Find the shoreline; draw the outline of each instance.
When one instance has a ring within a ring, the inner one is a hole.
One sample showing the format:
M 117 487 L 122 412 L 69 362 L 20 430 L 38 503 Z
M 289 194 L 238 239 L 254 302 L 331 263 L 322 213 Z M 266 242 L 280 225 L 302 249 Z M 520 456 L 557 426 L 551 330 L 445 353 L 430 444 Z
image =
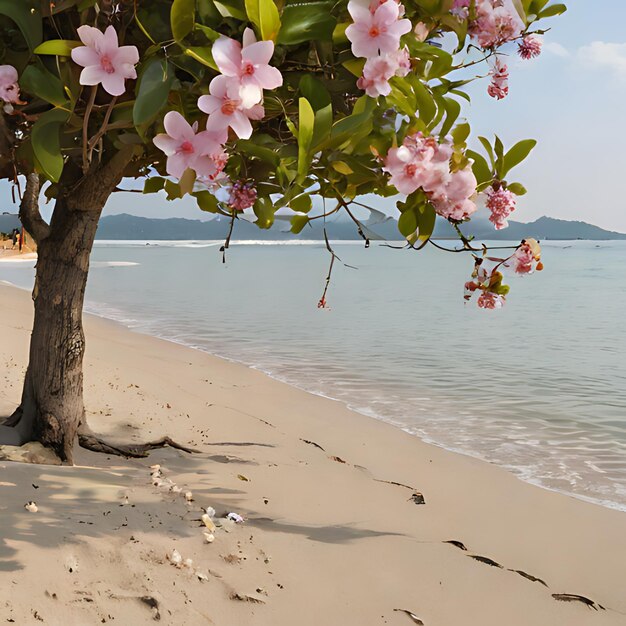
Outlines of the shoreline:
M 464 624 L 480 626 L 528 626 L 532 624 L 607 625 L 625 624 L 626 515 L 523 482 L 502 468 L 430 445 L 390 424 L 348 410 L 343 404 L 308 393 L 267 377 L 259 371 L 168 341 L 131 331 L 115 321 L 89 316 L 85 323 L 88 340 L 85 373 L 87 413 L 93 429 L 117 440 L 144 440 L 167 434 L 202 451 L 191 457 L 169 448 L 152 454 L 149 460 L 127 461 L 81 451 L 75 469 L 0 462 L 0 582 L 13 593 L 0 608 L 0 616 L 31 624 L 33 607 L 50 624 L 94 623 L 113 615 L 119 623 L 150 623 L 150 611 L 135 598 L 156 597 L 166 624 L 350 625 L 409 624 L 411 619 L 394 609 L 412 610 L 427 626 Z M 0 286 L 3 376 L 0 392 L 0 414 L 6 414 L 19 400 L 21 376 L 28 350 L 30 297 L 15 288 Z M 248 521 L 226 533 L 219 528 L 213 545 L 204 544 L 197 520 L 199 506 L 241 513 Z M 150 484 L 149 464 L 160 463 L 170 479 L 194 492 L 193 504 L 163 493 Z M 173 546 L 204 568 L 210 580 L 205 583 L 170 565 L 164 556 Z M 552 594 L 579 594 L 609 609 L 595 611 L 577 601 L 558 601 Z M 23 504 L 37 499 L 39 514 L 24 512 Z M 71 574 L 64 564 L 73 557 L 80 566 Z M 411 498 L 419 490 L 427 503 L 418 506 Z M 445 541 L 462 541 L 467 552 Z M 301 611 L 314 600 L 316 612 Z M 89 593 L 90 601 L 82 601 L 78 592 Z M 533 582 L 518 571 L 546 582 Z
M 409 427 L 394 421 L 374 411 L 369 411 L 351 403 L 347 400 L 333 397 L 321 391 L 313 390 L 285 376 L 281 376 L 256 364 L 210 350 L 204 347 L 170 337 L 165 334 L 152 333 L 139 327 L 132 326 L 128 320 L 117 318 L 112 314 L 101 314 L 95 311 L 96 305 L 85 304 L 85 315 L 113 323 L 127 331 L 174 344 L 192 350 L 259 372 L 273 380 L 291 387 L 305 393 L 342 404 L 350 411 L 369 419 L 373 419 L 398 429 L 428 445 L 431 445 L 451 453 L 460 455 L 486 463 L 509 473 L 522 482 L 550 492 L 574 498 L 583 502 L 620 512 L 626 512 L 626 504 L 610 500 L 591 497 L 543 484 L 540 479 L 524 475 L 525 468 L 512 465 L 501 465 L 490 460 L 480 453 L 445 444 L 429 437 L 428 433 L 416 432 Z M 30 293 L 30 289 L 18 286 L 8 281 L 0 281 L 0 285 L 4 285 Z M 17 260 L 32 261 L 33 255 L 28 254 L 26 258 Z

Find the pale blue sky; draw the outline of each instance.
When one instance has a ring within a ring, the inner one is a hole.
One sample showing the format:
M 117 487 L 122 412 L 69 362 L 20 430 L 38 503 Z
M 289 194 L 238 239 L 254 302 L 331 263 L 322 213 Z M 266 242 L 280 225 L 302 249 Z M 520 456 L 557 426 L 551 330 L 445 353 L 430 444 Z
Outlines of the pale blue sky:
M 473 126 L 473 135 L 498 133 L 507 145 L 524 138 L 535 137 L 540 144 L 526 164 L 519 167 L 512 177 L 524 183 L 530 192 L 520 201 L 513 220 L 531 221 L 543 215 L 567 219 L 581 219 L 607 228 L 626 232 L 626 199 L 621 195 L 622 179 L 626 176 L 624 102 L 626 95 L 626 2 L 622 0 L 569 0 L 566 15 L 548 21 L 553 28 L 546 36 L 544 52 L 539 59 L 525 62 L 514 57 L 510 59 L 511 76 L 509 97 L 499 103 L 486 95 L 486 80 L 471 88 L 472 104 L 466 111 Z M 169 203 L 159 196 L 141 196 L 137 194 L 115 194 L 105 209 L 105 214 L 126 212 L 144 216 L 206 218 L 190 199 Z

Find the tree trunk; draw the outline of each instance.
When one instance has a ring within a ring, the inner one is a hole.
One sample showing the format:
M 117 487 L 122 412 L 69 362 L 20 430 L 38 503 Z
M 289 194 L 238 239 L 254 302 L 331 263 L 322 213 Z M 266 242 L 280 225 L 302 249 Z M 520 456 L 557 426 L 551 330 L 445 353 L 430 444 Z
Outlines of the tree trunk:
M 81 446 L 97 452 L 128 457 L 144 457 L 153 449 L 169 446 L 191 453 L 196 451 L 179 444 L 166 436 L 152 442 L 132 445 L 111 444 L 97 437 L 86 424 L 83 397 L 83 359 L 85 347 L 82 314 L 91 253 L 99 219 L 105 203 L 120 181 L 133 153 L 133 146 L 127 145 L 119 150 L 111 160 L 86 174 L 66 166 L 59 188 L 55 207 L 50 226 L 43 220 L 38 210 L 39 176 L 35 173 L 29 173 L 19 217 L 38 245 L 38 260 L 33 298 L 35 311 L 29 359 L 20 406 L 7 422 L 0 425 L 0 445 L 21 445 L 33 439 L 52 449 L 63 462 L 72 464 L 74 446 L 77 436 Z
M 83 382 L 82 366 L 85 346 L 82 318 L 84 298 L 89 266 L 89 258 L 96 232 L 100 211 L 72 211 L 57 203 L 51 235 L 39 244 L 35 287 L 33 292 L 34 319 L 29 358 L 21 405 L 21 419 L 18 427 L 25 436 L 30 428 L 32 438 L 53 449 L 62 461 L 72 463 L 72 451 L 79 425 L 84 421 Z
M 34 318 L 29 357 L 20 407 L 0 430 L 0 442 L 19 445 L 35 439 L 50 448 L 66 463 L 73 463 L 73 448 L 79 427 L 86 424 L 83 397 L 83 361 L 85 342 L 82 321 L 82 313 L 91 252 L 101 212 L 108 198 L 122 179 L 123 172 L 132 157 L 132 148 L 123 148 L 108 162 L 85 175 L 67 167 L 60 183 L 54 212 L 49 226 L 42 220 L 38 210 L 39 180 L 37 174 L 29 174 L 20 213 L 23 223 L 37 242 L 38 254 L 35 285 L 33 290 Z

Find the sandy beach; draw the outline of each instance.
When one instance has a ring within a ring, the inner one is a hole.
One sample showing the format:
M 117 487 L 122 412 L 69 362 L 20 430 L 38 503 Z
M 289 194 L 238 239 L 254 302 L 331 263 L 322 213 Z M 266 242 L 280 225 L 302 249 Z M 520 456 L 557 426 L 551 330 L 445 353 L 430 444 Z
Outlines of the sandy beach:
M 593 626 L 626 624 L 626 515 L 521 482 L 502 469 L 424 443 L 394 427 L 352 412 L 339 403 L 300 391 L 243 366 L 194 350 L 132 332 L 109 321 L 88 317 L 85 394 L 91 428 L 117 441 L 139 442 L 167 435 L 200 451 L 192 456 L 166 447 L 144 460 L 127 460 L 79 451 L 76 468 L 0 461 L 0 622 L 60 625 L 162 623 L 176 625 L 215 624 L 221 626 L 358 626 L 423 624 L 427 626 Z M 9 415 L 19 402 L 31 321 L 30 294 L 0 285 L 0 415 Z M 214 541 L 207 544 L 202 516 L 207 506 L 216 509 Z M 178 568 L 168 560 L 174 550 L 194 563 Z M 161 465 L 160 486 L 152 483 L 150 465 Z M 222 521 L 230 511 L 244 517 L 244 524 Z M 36 502 L 37 513 L 23 508 L 28 501 Z

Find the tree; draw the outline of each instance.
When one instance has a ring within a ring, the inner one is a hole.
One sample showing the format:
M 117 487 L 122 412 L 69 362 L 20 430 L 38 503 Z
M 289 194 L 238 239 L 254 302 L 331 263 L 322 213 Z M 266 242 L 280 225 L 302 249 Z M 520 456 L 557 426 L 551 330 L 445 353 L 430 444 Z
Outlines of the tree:
M 542 48 L 537 21 L 563 13 L 565 6 L 542 0 L 349 0 L 1 0 L 0 31 L 3 40 L 0 92 L 5 107 L 0 119 L 0 176 L 12 182 L 21 198 L 20 219 L 38 244 L 32 340 L 21 405 L 0 430 L 0 439 L 14 443 L 36 440 L 53 449 L 62 460 L 71 464 L 75 441 L 92 448 L 127 454 L 142 454 L 146 448 L 109 447 L 90 432 L 84 418 L 82 365 L 85 342 L 81 317 L 91 251 L 102 207 L 125 179 L 144 178 L 144 194 L 164 191 L 170 201 L 190 193 L 202 210 L 230 217 L 232 229 L 244 210 L 252 208 L 259 228 L 271 228 L 277 209 L 290 208 L 292 233 L 298 234 L 310 221 L 345 211 L 366 242 L 369 232 L 354 213 L 364 194 L 404 197 L 399 202 L 399 231 L 412 249 L 440 243 L 430 240 L 437 215 L 453 223 L 464 250 L 474 254 L 475 271 L 466 286 L 466 298 L 476 293 L 479 307 L 498 308 L 508 292 L 501 269 L 524 274 L 541 267 L 538 243 L 525 240 L 505 258 L 492 257 L 462 234 L 462 225 L 476 210 L 477 193 L 485 197 L 495 228 L 502 228 L 524 187 L 506 180 L 510 170 L 528 155 L 536 143 L 526 139 L 506 151 L 500 140 L 480 139 L 487 157 L 466 148 L 471 126 L 460 118 L 465 86 L 475 78 L 474 67 L 490 62 L 488 94 L 500 100 L 508 93 L 508 71 L 503 54 L 515 46 L 523 58 L 535 57 Z M 41 193 L 55 204 L 50 224 L 38 212 Z M 311 212 L 313 196 L 324 199 L 323 213 Z

